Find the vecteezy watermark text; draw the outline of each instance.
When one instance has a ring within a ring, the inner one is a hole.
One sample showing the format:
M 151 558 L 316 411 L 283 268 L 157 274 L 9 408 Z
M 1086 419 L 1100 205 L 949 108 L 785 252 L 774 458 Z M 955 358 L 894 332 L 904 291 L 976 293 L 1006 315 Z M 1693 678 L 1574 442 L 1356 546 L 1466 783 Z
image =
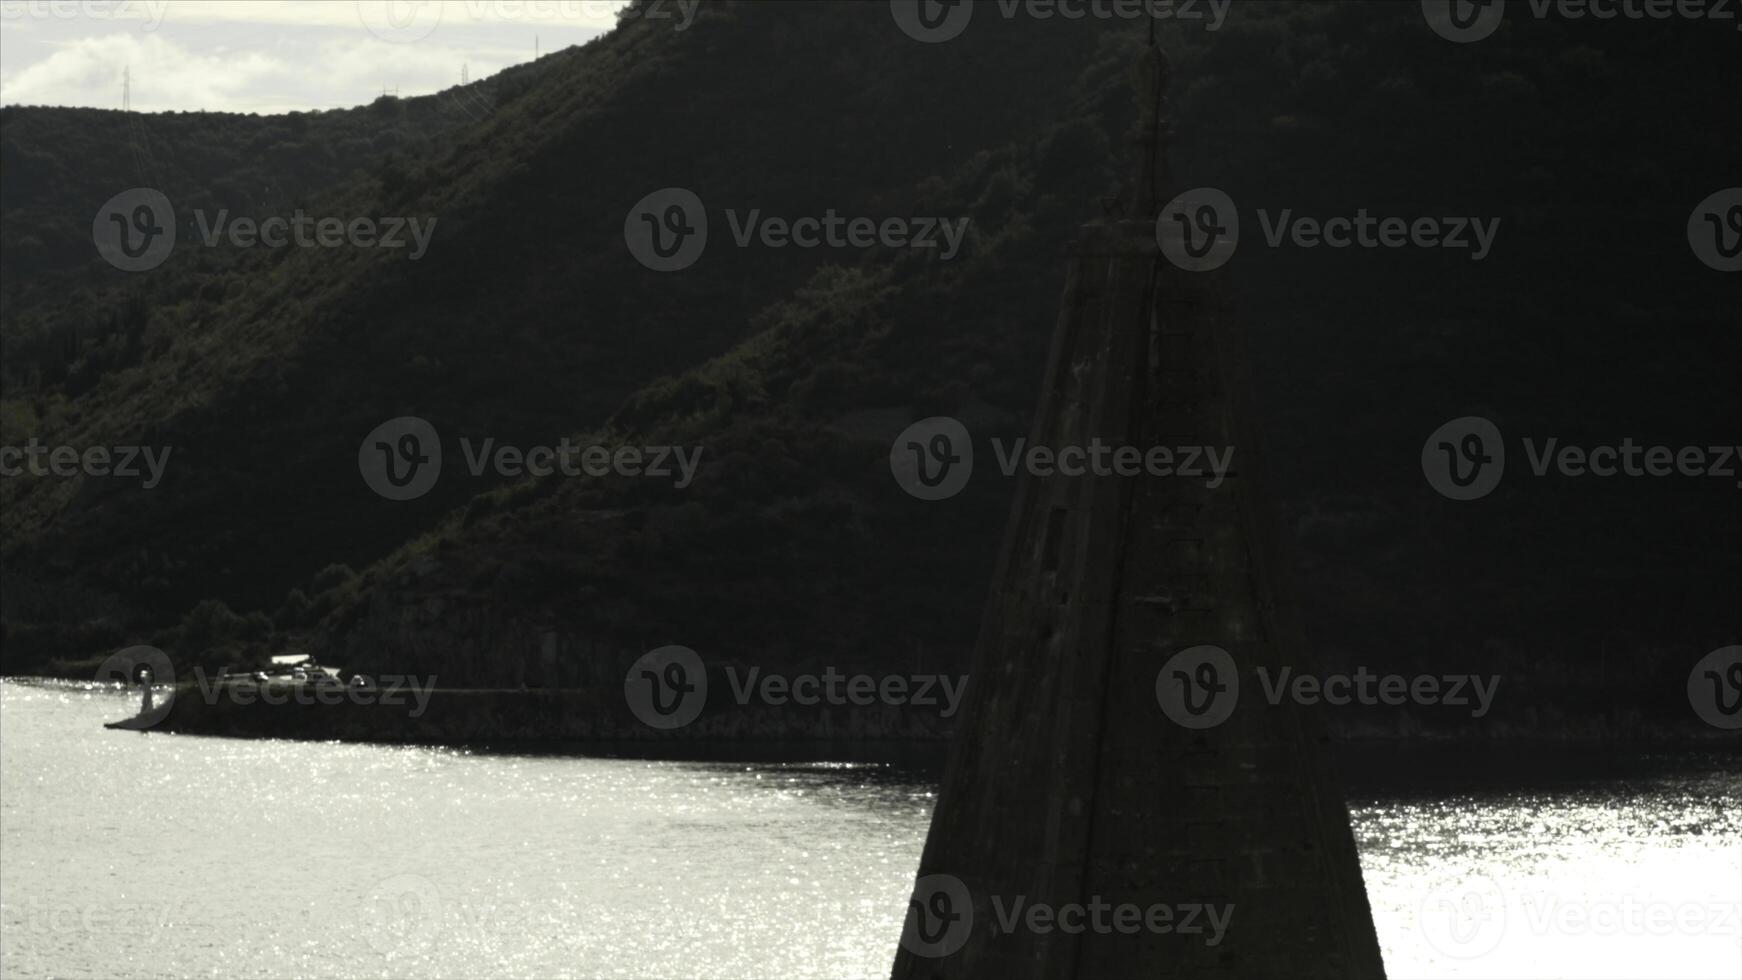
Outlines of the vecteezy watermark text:
M 757 207 L 744 212 L 728 208 L 725 213 L 733 242 L 741 249 L 756 245 L 767 249 L 868 248 L 879 246 L 894 249 L 939 250 L 939 257 L 946 261 L 957 257 L 966 238 L 971 218 L 913 217 L 846 217 L 829 208 L 822 216 L 779 217 L 766 215 Z M 625 240 L 631 254 L 644 266 L 658 272 L 672 272 L 688 268 L 701 258 L 708 242 L 710 225 L 707 211 L 697 194 L 684 188 L 666 188 L 647 195 L 630 209 L 624 225 Z
M 211 219 L 203 209 L 195 209 L 194 214 L 202 245 L 213 248 L 224 242 L 239 248 L 265 247 L 332 248 L 342 247 L 400 249 L 411 247 L 408 260 L 417 261 L 426 253 L 438 219 L 394 217 L 371 218 L 309 217 L 300 208 L 289 218 L 276 216 L 257 221 L 247 217 L 231 219 L 227 209 L 221 209 Z
M 169 0 L 0 0 L 0 22 L 30 19 L 76 20 L 124 20 L 138 22 L 142 30 L 149 32 L 157 30 L 162 24 L 169 5 Z
M 1472 262 L 1483 261 L 1491 253 L 1501 225 L 1501 218 L 1459 217 L 1379 217 L 1360 207 L 1351 215 L 1336 215 L 1326 218 L 1299 215 L 1287 207 L 1276 213 L 1262 208 L 1257 212 L 1266 245 L 1271 248 L 1329 249 L 1437 249 L 1469 253 Z M 1213 187 L 1200 187 L 1179 194 L 1163 208 L 1157 220 L 1156 235 L 1159 248 L 1172 264 L 1187 271 L 1204 272 L 1219 268 L 1231 260 L 1241 241 L 1241 217 L 1232 197 Z
M 193 212 L 200 245 L 210 248 L 226 245 L 238 248 L 266 247 L 411 249 L 407 256 L 412 262 L 423 258 L 436 229 L 437 218 L 374 217 L 311 217 L 299 209 L 288 217 L 274 216 L 259 220 L 249 217 L 232 218 L 228 209 L 221 209 L 214 215 L 200 208 Z M 152 188 L 134 188 L 115 195 L 101 206 L 92 222 L 92 239 L 100 256 L 117 268 L 130 272 L 150 271 L 167 259 L 178 241 L 179 227 L 175 210 L 166 195 Z
M 787 674 L 731 665 L 724 669 L 733 701 L 741 707 L 755 702 L 770 706 L 870 706 L 879 704 L 937 710 L 939 717 L 950 718 L 959 710 L 968 677 L 926 673 L 874 675 L 841 671 L 830 665 L 820 673 Z M 691 648 L 673 645 L 650 651 L 629 667 L 624 680 L 625 699 L 633 714 L 649 727 L 666 730 L 684 727 L 698 718 L 707 701 L 709 688 L 706 665 Z
M 1694 445 L 1677 447 L 1639 444 L 1629 437 L 1613 443 L 1585 446 L 1563 443 L 1558 437 L 1524 438 L 1522 442 L 1530 472 L 1539 479 L 1554 473 L 1565 478 L 1661 478 L 1674 476 L 1733 480 L 1742 489 L 1737 463 L 1742 460 L 1742 445 Z M 1499 485 L 1507 466 L 1507 449 L 1497 424 L 1483 417 L 1467 416 L 1450 421 L 1431 434 L 1423 445 L 1421 461 L 1424 474 L 1434 490 L 1453 500 L 1467 501 L 1485 497 Z
M 1405 676 L 1393 673 L 1376 673 L 1361 665 L 1353 674 L 1314 675 L 1285 666 L 1275 671 L 1261 664 L 1255 671 L 1265 700 L 1273 707 L 1288 699 L 1299 705 L 1363 706 L 1411 704 L 1471 708 L 1471 718 L 1482 718 L 1490 712 L 1500 681 L 1499 675 L 1450 674 Z M 1157 674 L 1155 686 L 1157 700 L 1165 716 L 1188 729 L 1208 729 L 1228 720 L 1239 702 L 1242 688 L 1241 675 L 1232 655 L 1220 647 L 1206 645 L 1188 648 L 1172 655 Z
M 1222 485 L 1232 469 L 1235 447 L 1195 446 L 1141 448 L 1136 446 L 1108 444 L 1095 437 L 1087 446 L 1029 446 L 1026 439 L 1017 439 L 1007 447 L 1003 440 L 994 437 L 991 442 L 1004 476 L 1014 476 L 1019 467 L 1036 476 L 1097 477 L 1177 477 L 1203 480 L 1205 488 L 1216 489 Z
M 745 706 L 755 699 L 767 705 L 779 706 L 788 703 L 804 706 L 823 704 L 868 706 L 879 703 L 900 706 L 939 707 L 939 717 L 951 717 L 958 711 L 968 677 L 935 674 L 879 675 L 841 673 L 829 665 L 822 674 L 806 673 L 788 675 L 772 672 L 763 675 L 761 667 L 752 667 L 742 673 L 735 665 L 725 669 L 735 702 Z
M 126 446 L 77 448 L 63 445 L 47 447 L 33 438 L 23 446 L 0 447 L 0 477 L 14 477 L 19 475 L 66 477 L 79 475 L 130 479 L 142 477 L 142 489 L 153 489 L 162 481 L 173 447 Z
M 1721 901 L 1671 901 L 1632 894 L 1568 896 L 1540 889 L 1510 891 L 1489 875 L 1472 872 L 1438 878 L 1424 893 L 1417 916 L 1421 932 L 1431 946 L 1448 957 L 1470 960 L 1487 956 L 1498 948 L 1510 928 L 1518 927 L 1535 936 L 1742 936 L 1742 903 Z
M 472 25 L 528 23 L 609 29 L 613 24 L 628 18 L 655 23 L 670 23 L 677 32 L 687 30 L 693 22 L 701 0 L 650 0 L 627 8 L 622 0 L 464 0 L 457 9 Z M 448 4 L 434 0 L 356 0 L 358 20 L 376 37 L 392 43 L 413 43 L 428 37 L 441 25 Z
M 14 913 L 7 916 L 7 922 L 17 922 L 19 928 L 36 935 L 83 933 L 136 940 L 165 935 L 171 924 L 173 907 L 169 905 L 151 905 L 144 903 L 93 904 L 82 905 L 63 902 L 45 902 L 33 895 L 24 903 L 21 915 Z
M 1735 0 L 1528 0 L 1522 5 L 1501 0 L 1421 0 L 1423 17 L 1434 32 L 1446 40 L 1458 43 L 1473 43 L 1492 36 L 1504 21 L 1509 10 L 1526 12 L 1533 19 L 1544 20 L 1554 17 L 1571 21 L 1627 21 L 1704 20 L 1734 24 L 1736 30 L 1742 30 L 1742 24 L 1737 21 Z
M 223 699 L 244 706 L 260 703 L 268 705 L 328 705 L 351 704 L 397 707 L 406 706 L 408 695 L 413 706 L 407 717 L 415 719 L 424 715 L 436 685 L 436 677 L 398 674 L 379 674 L 364 682 L 344 683 L 325 673 L 311 673 L 302 678 L 269 678 L 260 680 L 246 674 L 238 675 L 223 671 L 210 675 L 201 666 L 195 666 L 193 674 L 202 699 L 211 706 Z
M 499 444 L 492 437 L 476 442 L 463 436 L 459 442 L 466 469 L 474 479 L 491 472 L 506 478 L 562 476 L 600 478 L 612 475 L 674 480 L 674 487 L 684 490 L 693 483 L 701 462 L 704 447 L 580 445 L 565 437 L 558 444 L 523 447 Z M 382 497 L 401 501 L 419 498 L 434 487 L 442 472 L 444 456 L 441 441 L 432 424 L 420 418 L 408 416 L 386 421 L 366 435 L 358 450 L 358 468 L 366 484 Z
M 1216 947 L 1222 942 L 1234 911 L 1233 904 L 1188 903 L 1170 904 L 1111 903 L 1096 894 L 1086 903 L 1051 904 L 1027 901 L 1026 896 L 1016 895 L 1007 903 L 1003 896 L 993 895 L 991 900 L 999 930 L 1007 934 L 1016 932 L 1020 926 L 1040 935 L 1056 931 L 1068 934 L 1084 933 L 1136 935 L 1142 932 L 1202 936 L 1205 946 Z
M 1015 477 L 1019 470 L 1036 477 L 1099 478 L 1175 478 L 1200 480 L 1207 489 L 1218 489 L 1233 472 L 1234 446 L 1140 446 L 1111 443 L 1096 437 L 1082 445 L 1032 446 L 1025 437 L 1007 441 L 994 436 L 990 441 L 1000 472 L 1007 477 Z M 940 500 L 955 496 L 965 488 L 973 472 L 975 455 L 971 437 L 961 421 L 947 417 L 933 417 L 914 423 L 896 437 L 890 451 L 891 471 L 897 483 L 909 494 L 923 500 Z
M 1236 911 L 1233 903 L 1126 901 L 1113 901 L 1097 893 L 1084 902 L 1055 903 L 1030 900 L 1029 895 L 987 895 L 993 913 L 992 930 L 1009 936 L 1024 930 L 1035 934 L 1174 935 L 1198 938 L 1209 948 L 1222 944 Z M 943 958 L 958 952 L 973 932 L 975 916 L 973 895 L 961 878 L 944 872 L 920 876 L 911 895 L 900 943 L 909 953 L 926 958 Z
M 225 701 L 238 705 L 267 704 L 327 705 L 352 704 L 397 707 L 412 703 L 411 719 L 423 716 L 436 685 L 436 678 L 399 674 L 383 674 L 372 677 L 357 675 L 344 682 L 334 673 L 312 665 L 301 666 L 288 675 L 259 672 L 232 673 L 227 667 L 213 675 L 197 664 L 192 673 L 198 695 L 209 706 Z M 131 727 L 148 730 L 166 719 L 178 695 L 177 674 L 172 660 L 160 648 L 136 644 L 106 658 L 94 675 L 95 682 L 137 688 L 143 700 Z
M 1232 4 L 1230 0 L 997 0 L 993 3 L 970 0 L 889 0 L 892 18 L 905 35 L 919 42 L 933 44 L 953 40 L 965 31 L 977 9 L 992 10 L 1006 20 L 1024 18 L 1037 21 L 1124 20 L 1148 19 L 1179 22 L 1213 32 L 1220 29 Z

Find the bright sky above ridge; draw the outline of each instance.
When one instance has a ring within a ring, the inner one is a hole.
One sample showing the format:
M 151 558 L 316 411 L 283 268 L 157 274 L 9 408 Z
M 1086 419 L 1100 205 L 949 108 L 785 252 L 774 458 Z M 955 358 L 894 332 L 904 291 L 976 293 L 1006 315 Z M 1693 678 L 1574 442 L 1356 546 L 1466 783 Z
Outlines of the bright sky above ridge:
M 395 89 L 402 96 L 426 95 L 459 83 L 463 67 L 473 81 L 534 58 L 535 48 L 545 53 L 585 42 L 611 28 L 624 0 L 91 0 L 0 0 L 0 104 L 121 108 L 124 70 L 131 70 L 131 108 L 145 112 L 205 110 L 268 113 L 357 106 Z

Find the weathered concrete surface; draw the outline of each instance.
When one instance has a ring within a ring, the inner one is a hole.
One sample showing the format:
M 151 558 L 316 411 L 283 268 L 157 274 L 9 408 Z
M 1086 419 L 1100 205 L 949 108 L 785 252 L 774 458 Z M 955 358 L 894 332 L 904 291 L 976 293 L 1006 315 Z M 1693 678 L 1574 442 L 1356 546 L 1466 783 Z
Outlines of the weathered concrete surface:
M 895 978 L 1380 977 L 1383 969 L 1343 798 L 1322 754 L 1325 737 L 1305 710 L 1271 706 L 1259 694 L 1255 668 L 1299 664 L 1300 650 L 1276 593 L 1267 504 L 1252 463 L 1262 455 L 1241 399 L 1245 358 L 1220 301 L 1219 273 L 1182 273 L 1157 255 L 1153 210 L 1146 220 L 1091 225 L 1074 251 L 1032 445 L 1234 446 L 1234 471 L 1220 488 L 1182 477 L 1023 477 L 986 612 L 958 740 L 939 799 L 894 974 Z M 1231 717 L 1216 727 L 1193 731 L 1168 719 L 1157 702 L 1158 673 L 1172 654 L 1201 644 L 1221 647 L 1235 658 L 1243 692 Z M 1170 907 L 1177 928 L 1184 907 L 1199 903 L 1231 911 L 1221 941 L 1175 928 L 1067 932 L 1009 918 L 1019 897 L 1026 905 Z

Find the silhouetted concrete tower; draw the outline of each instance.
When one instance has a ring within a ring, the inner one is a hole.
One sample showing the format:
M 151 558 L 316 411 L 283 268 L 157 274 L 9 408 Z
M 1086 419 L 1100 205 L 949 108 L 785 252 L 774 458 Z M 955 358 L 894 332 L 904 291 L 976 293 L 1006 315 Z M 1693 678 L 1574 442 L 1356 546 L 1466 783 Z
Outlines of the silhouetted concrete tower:
M 1183 233 L 1175 222 L 1157 222 L 1164 171 L 1161 114 L 1169 69 L 1153 42 L 1140 68 L 1143 116 L 1138 168 L 1121 216 L 1088 225 L 1074 246 L 1031 446 L 1233 447 L 1234 465 L 1221 486 L 1183 476 L 1022 476 L 983 622 L 958 740 L 940 795 L 893 974 L 896 980 L 943 978 L 1382 978 L 1383 968 L 1343 796 L 1324 756 L 1326 737 L 1308 709 L 1268 703 L 1257 682 L 1258 667 L 1302 666 L 1289 611 L 1279 605 L 1267 503 L 1253 465 L 1261 455 L 1244 400 L 1246 359 L 1221 297 L 1220 272 L 1183 272 L 1161 257 L 1157 235 Z M 1224 920 L 1220 940 L 1212 943 L 1211 908 Z M 1188 728 L 1162 709 L 1168 696 Z

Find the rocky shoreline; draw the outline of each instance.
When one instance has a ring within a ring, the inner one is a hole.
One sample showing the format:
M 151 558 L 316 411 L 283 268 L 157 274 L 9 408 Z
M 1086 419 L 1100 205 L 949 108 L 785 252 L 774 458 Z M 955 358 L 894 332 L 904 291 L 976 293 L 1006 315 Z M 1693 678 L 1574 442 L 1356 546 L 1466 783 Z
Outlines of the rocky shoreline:
M 325 704 L 314 693 L 209 697 L 197 686 L 184 683 L 166 708 L 160 695 L 153 722 L 132 727 L 191 735 L 443 745 L 501 746 L 616 745 L 651 754 L 667 748 L 689 754 L 709 745 L 728 757 L 734 745 L 865 747 L 854 754 L 885 755 L 887 746 L 936 744 L 951 740 L 956 720 L 904 705 L 793 705 L 739 704 L 728 698 L 715 699 L 690 723 L 662 731 L 635 715 L 618 691 L 437 689 L 421 693 L 382 686 L 371 699 L 338 692 Z M 1414 716 L 1365 717 L 1353 714 L 1333 717 L 1332 733 L 1339 742 L 1372 744 L 1405 743 L 1464 745 L 1531 743 L 1721 746 L 1734 739 L 1694 720 L 1687 724 L 1618 723 L 1606 718 L 1558 719 L 1552 730 L 1505 721 L 1476 725 L 1431 725 Z
M 159 686 L 152 718 L 139 717 L 137 694 L 127 715 L 118 709 L 114 727 L 205 736 L 512 748 L 522 750 L 581 745 L 638 755 L 707 758 L 763 757 L 768 754 L 852 759 L 934 754 L 955 735 L 958 717 L 937 705 L 741 703 L 724 682 L 712 685 L 704 707 L 687 723 L 668 728 L 653 727 L 629 706 L 622 688 L 504 689 L 418 688 L 415 678 L 401 685 L 386 677 L 371 691 L 248 685 L 215 686 L 184 682 L 174 689 Z M 1456 718 L 1440 713 L 1356 708 L 1329 712 L 1328 727 L 1337 742 L 1360 745 L 1404 744 L 1462 746 L 1533 744 L 1722 747 L 1735 744 L 1734 734 L 1713 729 L 1696 718 L 1645 718 L 1637 714 L 1498 714 L 1484 719 Z M 7 678 L 16 682 L 90 685 L 86 678 Z
M 154 711 L 158 718 L 145 730 L 197 735 L 449 745 L 493 745 L 619 744 L 648 748 L 736 743 L 859 745 L 943 742 L 953 734 L 952 721 L 934 713 L 884 704 L 810 706 L 713 703 L 690 723 L 662 731 L 634 715 L 619 691 L 605 696 L 594 690 L 492 690 L 436 689 L 421 692 L 384 683 L 368 695 L 339 689 L 323 700 L 319 691 L 290 692 L 269 687 L 223 691 L 215 698 L 195 685 L 181 684 L 166 712 L 160 702 Z

